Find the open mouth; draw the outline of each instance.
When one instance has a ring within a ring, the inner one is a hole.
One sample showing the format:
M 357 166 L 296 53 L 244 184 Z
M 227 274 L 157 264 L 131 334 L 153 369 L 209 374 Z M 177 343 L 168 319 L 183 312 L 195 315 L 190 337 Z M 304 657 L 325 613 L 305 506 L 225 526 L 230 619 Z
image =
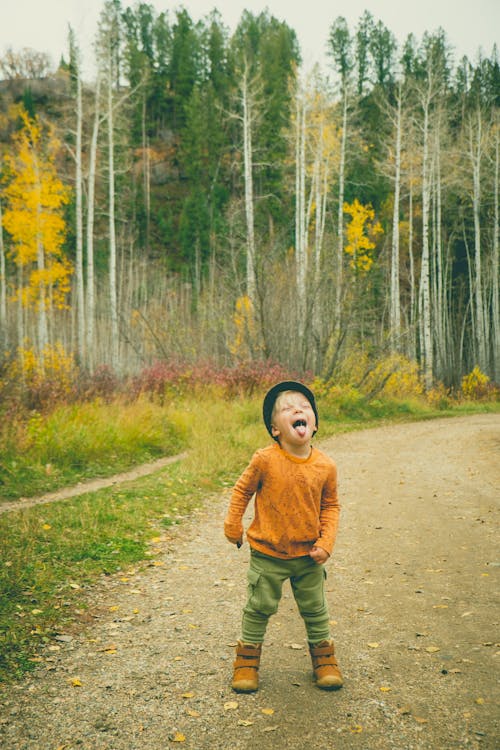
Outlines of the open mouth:
M 300 438 L 304 438 L 307 433 L 307 424 L 306 420 L 302 419 L 298 419 L 292 425 L 295 432 Z

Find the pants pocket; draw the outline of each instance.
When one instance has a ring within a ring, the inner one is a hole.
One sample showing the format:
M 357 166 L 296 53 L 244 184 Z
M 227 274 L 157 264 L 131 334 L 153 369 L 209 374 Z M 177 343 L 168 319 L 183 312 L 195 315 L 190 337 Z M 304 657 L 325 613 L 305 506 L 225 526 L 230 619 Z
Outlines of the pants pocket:
M 278 582 L 274 582 L 256 570 L 250 568 L 247 573 L 248 587 L 248 599 L 246 607 L 246 611 L 253 611 L 267 616 L 274 614 L 277 610 L 280 598 L 280 591 L 281 587 Z

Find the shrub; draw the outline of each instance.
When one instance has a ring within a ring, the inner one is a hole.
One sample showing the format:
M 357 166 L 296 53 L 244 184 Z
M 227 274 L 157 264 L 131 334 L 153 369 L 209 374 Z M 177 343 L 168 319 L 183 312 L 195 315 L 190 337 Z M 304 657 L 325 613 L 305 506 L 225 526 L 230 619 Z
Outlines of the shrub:
M 383 393 L 391 397 L 398 398 L 418 397 L 422 395 L 424 389 L 420 374 L 418 363 L 402 355 L 395 354 L 383 360 L 375 369 L 369 380 L 373 381 L 374 385 L 379 381 L 385 381 L 382 388 Z
M 213 361 L 199 362 L 195 365 L 171 361 L 158 361 L 144 370 L 132 380 L 131 392 L 135 394 L 144 393 L 157 397 L 162 401 L 166 398 L 206 392 L 206 388 L 213 388 L 222 398 L 232 398 L 238 396 L 251 396 L 255 391 L 267 388 L 279 380 L 290 379 L 310 379 L 310 375 L 299 376 L 280 365 L 266 360 L 249 360 L 239 362 L 232 366 L 220 367 Z
M 471 372 L 463 377 L 461 382 L 462 392 L 465 397 L 472 400 L 480 400 L 489 396 L 489 390 L 488 386 L 490 379 L 487 375 L 482 372 L 478 366 L 475 366 Z
M 427 401 L 430 406 L 439 410 L 446 410 L 451 406 L 453 401 L 449 389 L 446 388 L 442 382 L 439 382 L 434 385 L 432 389 L 428 390 L 425 395 Z
M 15 355 L 5 366 L 0 397 L 2 401 L 12 401 L 27 409 L 44 411 L 55 403 L 61 403 L 69 400 L 73 386 L 78 374 L 78 368 L 74 360 L 73 355 L 66 352 L 62 344 L 59 342 L 54 345 L 47 345 L 39 355 L 34 348 L 19 347 Z

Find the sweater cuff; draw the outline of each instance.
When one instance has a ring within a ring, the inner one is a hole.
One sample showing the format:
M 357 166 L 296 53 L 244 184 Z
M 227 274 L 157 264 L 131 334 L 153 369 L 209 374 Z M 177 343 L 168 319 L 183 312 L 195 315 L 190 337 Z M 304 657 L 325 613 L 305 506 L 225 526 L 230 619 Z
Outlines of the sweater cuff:
M 333 543 L 329 543 L 325 540 L 320 537 L 317 541 L 316 541 L 314 546 L 319 547 L 326 551 L 329 556 L 331 556 L 333 548 Z
M 225 521 L 224 524 L 224 533 L 227 538 L 231 540 L 237 540 L 242 538 L 243 534 L 243 528 L 242 524 L 236 524 Z

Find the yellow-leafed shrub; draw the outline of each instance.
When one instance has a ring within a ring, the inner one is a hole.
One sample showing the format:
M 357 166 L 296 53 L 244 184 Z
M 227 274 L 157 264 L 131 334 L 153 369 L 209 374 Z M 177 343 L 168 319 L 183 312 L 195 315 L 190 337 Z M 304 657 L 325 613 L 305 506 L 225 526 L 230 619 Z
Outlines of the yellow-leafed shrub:
M 488 383 L 490 382 L 490 378 L 476 365 L 471 372 L 462 378 L 461 385 L 463 394 L 467 399 L 476 400 L 483 398 L 488 395 Z
M 380 391 L 390 397 L 399 398 L 409 398 L 422 395 L 424 389 L 420 374 L 418 363 L 402 355 L 394 354 L 380 361 L 367 377 L 363 388 L 367 393 Z

